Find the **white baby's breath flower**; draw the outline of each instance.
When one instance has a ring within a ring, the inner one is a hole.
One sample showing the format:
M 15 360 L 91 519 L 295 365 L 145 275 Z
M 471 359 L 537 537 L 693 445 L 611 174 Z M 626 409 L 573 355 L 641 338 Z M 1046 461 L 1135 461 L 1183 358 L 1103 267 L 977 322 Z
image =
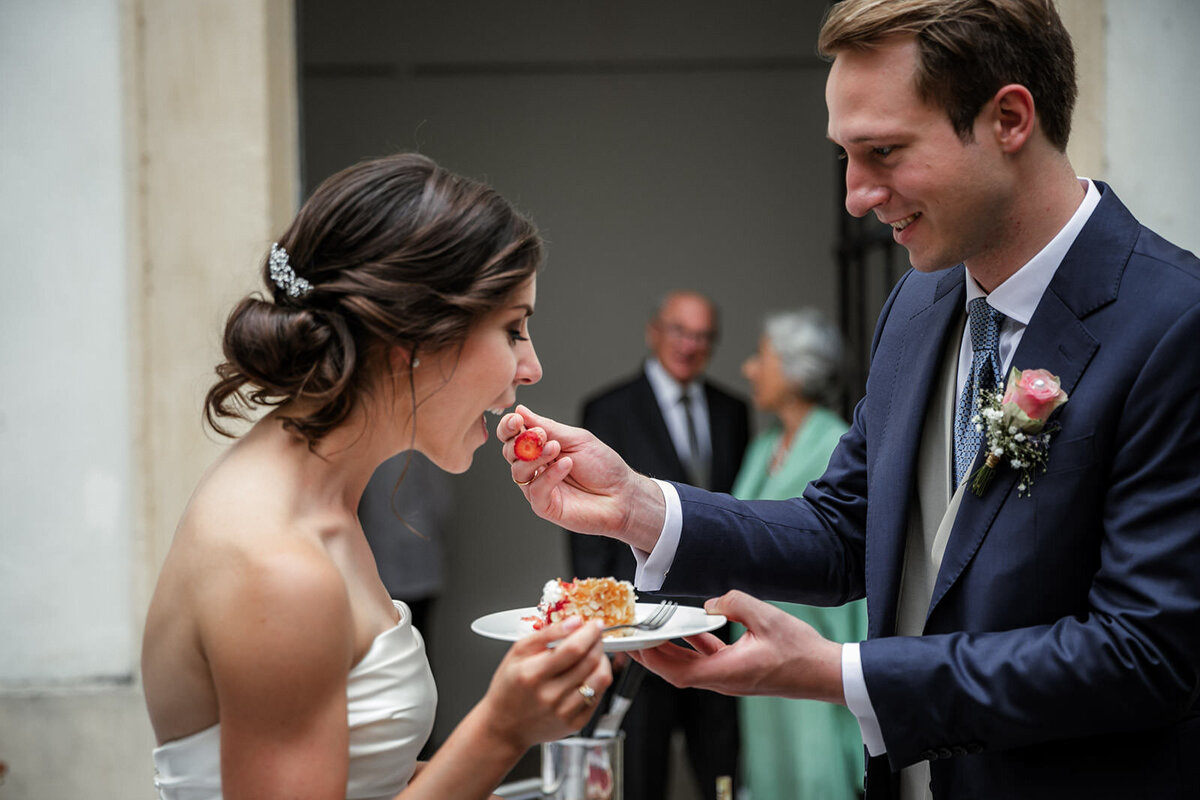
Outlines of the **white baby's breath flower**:
M 984 433 L 988 458 L 972 479 L 971 489 L 979 496 L 984 492 L 996 467 L 1006 460 L 1010 468 L 1020 472 L 1017 488 L 1022 497 L 1029 494 L 1035 472 L 1046 470 L 1047 449 L 1052 433 L 1058 426 L 1043 430 L 1044 417 L 1032 420 L 1012 407 L 1019 405 L 1019 400 L 1008 398 L 1007 392 L 982 390 L 978 397 L 979 411 L 969 420 L 978 432 Z M 1021 372 L 1014 368 L 1009 375 L 1009 389 L 1029 371 Z M 1064 393 L 1058 405 L 1067 400 Z

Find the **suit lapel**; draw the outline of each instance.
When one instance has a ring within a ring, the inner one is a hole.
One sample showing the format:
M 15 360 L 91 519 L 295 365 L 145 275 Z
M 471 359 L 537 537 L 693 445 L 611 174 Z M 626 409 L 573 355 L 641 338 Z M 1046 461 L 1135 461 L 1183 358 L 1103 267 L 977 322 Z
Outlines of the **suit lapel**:
M 1137 235 L 1137 223 L 1106 185 L 1097 183 L 1103 194 L 1101 201 L 1062 262 L 1033 315 L 1012 360 L 1012 367 L 1022 369 L 1045 369 L 1058 376 L 1066 393 L 1072 394 L 1100 345 L 1084 324 L 1081 318 L 1116 299 L 1123 271 Z M 966 568 L 1007 502 L 1029 502 L 1014 491 L 1019 476 L 1017 471 L 1001 465 L 982 498 L 969 491 L 964 496 L 945 551 L 930 605 L 930 613 Z M 1051 423 L 1066 406 L 1058 408 L 1049 419 Z M 982 453 L 972 467 L 972 472 L 982 464 Z
M 871 501 L 868 512 L 875 525 L 868 524 L 868 530 L 878 530 L 868 541 L 868 561 L 878 567 L 867 571 L 869 606 L 870 636 L 890 635 L 894 632 L 909 515 L 909 505 L 913 500 L 919 448 L 926 409 L 936 385 L 946 338 L 962 311 L 964 299 L 963 268 L 958 267 L 928 283 L 929 291 L 925 298 L 916 297 L 908 307 L 913 310 L 904 322 L 902 341 L 894 353 L 877 352 L 874 357 L 875 364 L 895 365 L 896 373 L 890 384 L 882 386 L 884 412 L 878 457 L 872 457 L 873 471 Z
M 661 472 L 651 475 L 659 479 L 687 482 L 686 471 L 679 457 L 649 379 L 643 374 L 637 384 L 638 403 L 645 420 L 644 428 L 647 433 L 648 440 L 645 444 L 645 452 L 651 455 L 653 462 L 661 464 Z
M 728 410 L 723 398 L 718 395 L 710 383 L 705 381 L 703 385 L 709 418 L 709 432 L 712 452 L 711 456 L 710 487 L 731 485 L 734 476 L 729 474 L 732 466 L 740 463 L 744 453 L 737 452 L 733 442 L 734 432 L 729 420 Z
M 1012 360 L 1012 366 L 1018 369 L 1045 369 L 1060 377 L 1063 389 L 1071 393 L 1095 351 L 1098 344 L 1057 297 L 1047 291 L 1030 323 Z M 996 471 L 990 485 L 981 498 L 968 488 L 964 493 L 946 548 L 930 604 L 930 613 L 963 571 L 979 548 L 1005 502 L 1028 502 L 1014 492 L 1019 476 L 1018 471 L 1002 465 Z M 983 465 L 982 450 L 967 476 Z

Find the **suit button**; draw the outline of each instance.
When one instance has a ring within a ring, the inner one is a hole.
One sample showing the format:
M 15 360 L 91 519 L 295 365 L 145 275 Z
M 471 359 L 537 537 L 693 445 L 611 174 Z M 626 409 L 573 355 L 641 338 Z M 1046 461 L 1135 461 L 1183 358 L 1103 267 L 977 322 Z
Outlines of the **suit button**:
M 937 759 L 938 755 L 936 751 L 932 749 L 926 749 L 928 750 L 921 751 L 920 755 L 922 759 L 931 761 Z
M 967 754 L 974 754 L 983 753 L 984 747 L 981 743 L 975 742 L 969 742 L 966 746 Z
M 937 751 L 939 758 L 951 758 L 954 754 L 950 749 L 946 748 L 938 748 Z

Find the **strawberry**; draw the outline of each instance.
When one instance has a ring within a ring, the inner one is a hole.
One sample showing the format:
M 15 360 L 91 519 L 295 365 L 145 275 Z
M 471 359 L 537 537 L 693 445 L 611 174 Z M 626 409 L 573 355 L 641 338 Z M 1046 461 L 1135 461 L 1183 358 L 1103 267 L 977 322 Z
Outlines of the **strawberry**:
M 527 429 L 517 436 L 514 444 L 515 456 L 524 461 L 532 461 L 539 457 L 546 442 L 545 434 L 539 430 Z

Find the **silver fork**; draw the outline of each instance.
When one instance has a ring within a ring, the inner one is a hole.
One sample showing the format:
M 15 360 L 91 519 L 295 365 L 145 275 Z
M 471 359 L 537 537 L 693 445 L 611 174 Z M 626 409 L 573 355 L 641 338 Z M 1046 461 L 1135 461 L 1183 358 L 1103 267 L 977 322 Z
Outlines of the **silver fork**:
M 647 631 L 656 630 L 663 627 L 672 617 L 678 608 L 678 604 L 673 601 L 663 601 L 650 616 L 640 622 L 620 624 L 604 628 L 602 633 L 628 628 Z

